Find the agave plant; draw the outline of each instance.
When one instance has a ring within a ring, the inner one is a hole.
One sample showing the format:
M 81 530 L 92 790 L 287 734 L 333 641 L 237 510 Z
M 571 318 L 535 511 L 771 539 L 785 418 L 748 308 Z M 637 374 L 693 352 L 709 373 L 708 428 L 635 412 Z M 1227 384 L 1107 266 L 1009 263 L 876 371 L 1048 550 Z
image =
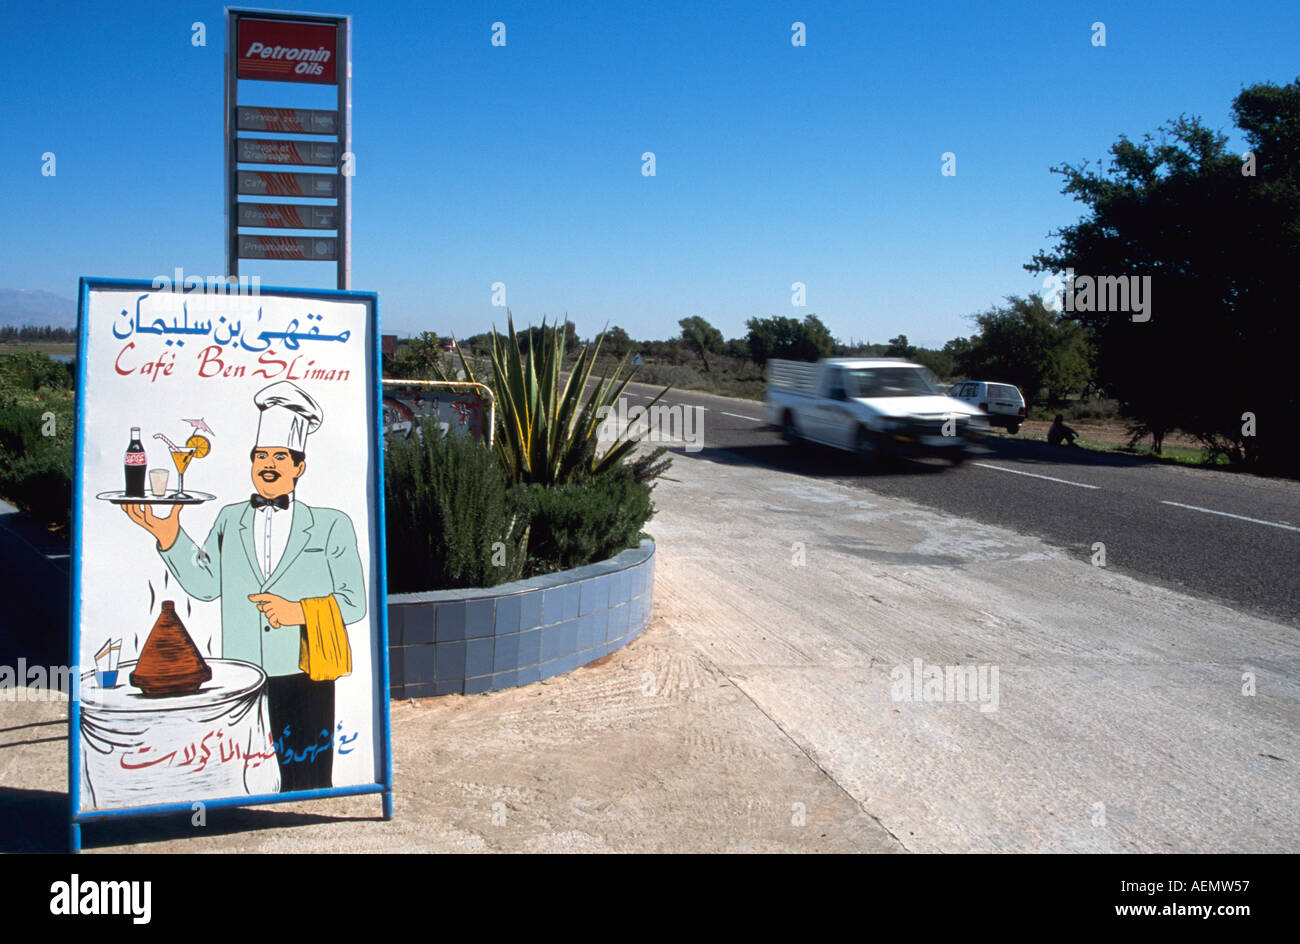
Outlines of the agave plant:
M 607 414 L 615 408 L 635 370 L 624 376 L 630 351 L 608 377 L 600 377 L 589 392 L 594 365 L 604 337 L 603 331 L 593 345 L 584 345 L 567 374 L 562 370 L 567 340 L 561 322 L 549 327 L 543 322 L 540 336 L 531 333 L 528 354 L 523 353 L 510 315 L 507 336 L 503 338 L 494 328 L 491 356 L 497 421 L 496 449 L 507 475 L 514 482 L 553 485 L 589 479 L 617 468 L 645 434 L 640 430 L 624 430 L 604 453 L 596 451 L 601 427 Z M 455 347 L 467 380 L 479 382 L 468 360 L 457 342 Z M 670 388 L 665 388 L 650 403 L 655 404 Z

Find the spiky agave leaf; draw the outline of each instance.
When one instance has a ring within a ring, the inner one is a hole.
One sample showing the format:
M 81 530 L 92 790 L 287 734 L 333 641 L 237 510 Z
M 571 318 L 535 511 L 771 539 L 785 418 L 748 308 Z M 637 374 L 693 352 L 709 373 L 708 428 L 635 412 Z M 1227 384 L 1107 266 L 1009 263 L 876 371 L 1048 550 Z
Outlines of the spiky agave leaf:
M 491 355 L 498 424 L 497 449 L 501 465 L 514 482 L 556 484 L 603 474 L 615 468 L 642 438 L 624 429 L 609 449 L 597 456 L 596 447 L 604 417 L 623 395 L 636 370 L 623 377 L 630 354 L 626 354 L 610 375 L 599 378 L 594 390 L 586 393 L 604 337 L 604 331 L 593 345 L 584 345 L 568 374 L 562 372 L 567 343 L 563 323 L 543 324 L 539 333 L 529 333 L 530 345 L 527 357 L 522 351 L 510 313 L 505 338 L 494 328 Z M 476 379 L 466 356 L 456 342 L 456 349 L 468 379 Z M 654 406 L 670 388 L 665 388 L 647 406 Z

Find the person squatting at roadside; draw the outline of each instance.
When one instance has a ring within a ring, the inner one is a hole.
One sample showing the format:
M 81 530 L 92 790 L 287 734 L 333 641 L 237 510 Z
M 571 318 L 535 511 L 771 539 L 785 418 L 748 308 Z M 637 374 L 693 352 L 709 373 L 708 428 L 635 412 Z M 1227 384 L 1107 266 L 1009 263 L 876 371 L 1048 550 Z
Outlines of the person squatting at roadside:
M 1050 445 L 1055 446 L 1061 445 L 1074 446 L 1078 434 L 1074 429 L 1064 423 L 1062 414 L 1057 414 L 1047 434 L 1047 440 Z

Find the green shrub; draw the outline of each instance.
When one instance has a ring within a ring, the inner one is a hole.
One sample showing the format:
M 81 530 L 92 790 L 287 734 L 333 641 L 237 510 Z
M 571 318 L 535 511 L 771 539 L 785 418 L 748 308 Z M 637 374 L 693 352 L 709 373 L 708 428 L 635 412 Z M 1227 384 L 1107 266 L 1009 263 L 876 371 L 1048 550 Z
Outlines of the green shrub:
M 72 494 L 71 410 L 56 411 L 0 398 L 0 495 L 8 499 L 39 523 L 66 529 L 69 523 Z M 55 436 L 44 435 L 49 427 L 47 412 L 52 412 Z
M 632 467 L 624 466 L 593 480 L 549 487 L 535 484 L 523 487 L 522 496 L 530 521 L 526 575 L 540 574 L 606 560 L 623 550 L 638 545 L 643 526 L 654 513 L 650 485 L 639 480 Z
M 20 457 L 0 470 L 0 492 L 35 521 L 43 525 L 52 525 L 65 530 L 69 525 L 72 490 L 71 457 L 62 455 L 55 449 L 43 449 L 33 454 Z
M 388 590 L 395 593 L 466 587 L 487 587 L 518 577 L 523 570 L 528 521 L 511 498 L 501 465 L 482 445 L 463 435 L 443 435 L 431 424 L 421 437 L 388 441 L 385 462 L 385 499 Z
M 55 389 L 69 389 L 72 384 L 71 365 L 56 361 L 44 354 L 29 350 L 19 350 L 0 355 L 0 388 L 33 393 L 44 387 Z

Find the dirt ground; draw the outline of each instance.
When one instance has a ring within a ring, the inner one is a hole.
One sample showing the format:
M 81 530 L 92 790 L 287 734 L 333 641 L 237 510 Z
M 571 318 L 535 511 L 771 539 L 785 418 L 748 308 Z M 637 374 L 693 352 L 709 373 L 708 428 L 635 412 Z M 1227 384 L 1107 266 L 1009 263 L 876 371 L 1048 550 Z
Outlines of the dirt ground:
M 1114 446 L 1127 445 L 1131 437 L 1124 424 L 1108 423 L 1090 423 L 1085 421 L 1067 422 L 1078 433 L 1081 438 Z M 1047 432 L 1051 425 L 1051 420 L 1030 419 L 1026 421 L 1018 435 L 1022 437 L 1045 440 Z M 1165 446 L 1180 446 L 1197 448 L 1203 445 L 1200 441 L 1191 436 L 1182 433 L 1174 432 L 1166 435 L 1164 442 Z M 1138 442 L 1139 447 L 1152 445 L 1149 436 Z M 1005 431 L 997 430 L 1000 434 L 1007 435 Z

